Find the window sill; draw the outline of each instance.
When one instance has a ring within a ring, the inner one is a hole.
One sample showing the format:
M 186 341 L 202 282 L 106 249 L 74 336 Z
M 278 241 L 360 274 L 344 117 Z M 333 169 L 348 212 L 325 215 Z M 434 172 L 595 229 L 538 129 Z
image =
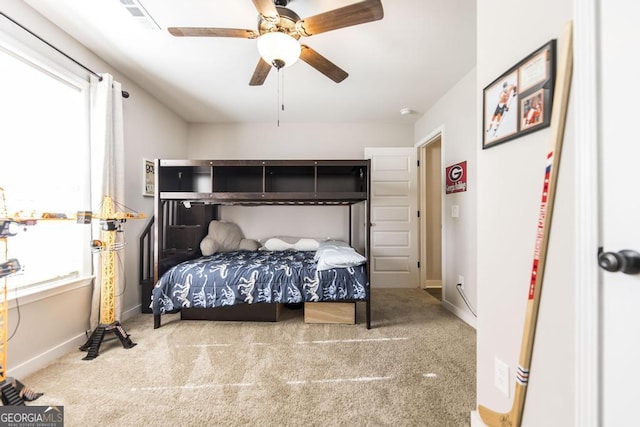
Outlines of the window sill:
M 20 305 L 25 305 L 57 295 L 81 288 L 91 286 L 95 276 L 88 276 L 86 277 L 79 277 L 53 282 L 16 291 L 12 290 L 7 292 L 7 298 L 9 305 L 9 309 L 16 308 L 16 299 L 19 299 Z

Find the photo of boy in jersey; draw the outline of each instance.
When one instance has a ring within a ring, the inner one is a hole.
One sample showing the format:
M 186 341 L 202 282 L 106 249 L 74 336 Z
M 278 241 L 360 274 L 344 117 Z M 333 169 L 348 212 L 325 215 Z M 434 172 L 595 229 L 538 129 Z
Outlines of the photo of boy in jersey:
M 521 129 L 523 130 L 542 123 L 544 119 L 544 111 L 543 107 L 544 103 L 544 95 L 543 90 L 540 90 L 523 99 L 521 103 Z

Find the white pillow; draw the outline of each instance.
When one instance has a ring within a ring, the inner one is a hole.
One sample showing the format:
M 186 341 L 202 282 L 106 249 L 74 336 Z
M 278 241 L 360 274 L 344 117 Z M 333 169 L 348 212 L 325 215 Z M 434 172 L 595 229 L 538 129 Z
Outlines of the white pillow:
M 293 244 L 285 241 L 279 238 L 270 238 L 265 241 L 263 247 L 266 249 L 272 251 L 281 251 L 291 249 L 293 248 Z
M 313 259 L 317 262 L 320 257 L 326 248 L 339 247 L 349 247 L 350 249 L 350 246 L 347 242 L 339 240 L 328 240 L 321 242 L 318 249 Z
M 356 266 L 364 264 L 367 261 L 365 257 L 356 252 L 354 248 L 348 246 L 327 244 L 320 247 L 316 253 L 315 258 L 317 262 L 317 270 L 319 271 L 328 270 L 334 268 L 344 268 Z
M 300 251 L 314 251 L 318 249 L 320 245 L 316 239 L 309 238 L 289 237 L 273 237 L 266 240 L 264 244 L 264 248 L 271 251 L 295 250 Z
M 301 238 L 301 239 L 297 241 L 294 245 L 294 249 L 300 251 L 316 251 L 319 247 L 319 243 L 317 240 L 309 238 Z

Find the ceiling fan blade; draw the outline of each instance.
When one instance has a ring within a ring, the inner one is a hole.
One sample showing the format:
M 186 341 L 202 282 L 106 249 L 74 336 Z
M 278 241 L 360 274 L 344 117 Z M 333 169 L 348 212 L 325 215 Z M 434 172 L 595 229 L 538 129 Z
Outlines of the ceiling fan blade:
M 243 29 L 223 28 L 193 27 L 171 27 L 167 30 L 174 36 L 180 37 L 184 36 L 217 37 L 222 37 L 245 38 L 252 39 L 257 38 L 259 34 L 252 30 Z
M 305 62 L 328 77 L 338 84 L 348 77 L 348 73 L 340 68 L 311 48 L 305 45 L 301 45 L 302 49 L 300 58 Z
M 279 15 L 276 8 L 273 0 L 253 0 L 254 5 L 259 13 L 263 18 L 275 21 L 279 18 Z
M 249 84 L 251 86 L 259 86 L 263 84 L 272 67 L 267 62 L 260 58 Z
M 354 4 L 309 17 L 302 20 L 296 25 L 301 28 L 300 34 L 304 36 L 309 36 L 341 28 L 383 19 L 384 13 L 381 0 L 366 0 Z

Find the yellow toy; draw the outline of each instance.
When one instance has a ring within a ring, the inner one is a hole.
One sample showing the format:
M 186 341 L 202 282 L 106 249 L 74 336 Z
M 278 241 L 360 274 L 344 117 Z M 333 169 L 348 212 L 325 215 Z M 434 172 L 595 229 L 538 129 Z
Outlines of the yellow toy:
M 135 214 L 124 212 L 115 212 L 112 199 L 106 195 L 103 200 L 100 218 L 101 222 L 101 241 L 92 241 L 93 250 L 101 253 L 100 322 L 87 341 L 80 349 L 89 353 L 82 360 L 91 360 L 98 356 L 100 346 L 106 333 L 112 332 L 118 337 L 124 348 L 128 349 L 136 345 L 121 325 L 115 318 L 115 252 L 124 246 L 116 242 L 116 232 L 120 231 L 121 224 L 128 219 L 138 219 L 145 218 L 144 214 Z

